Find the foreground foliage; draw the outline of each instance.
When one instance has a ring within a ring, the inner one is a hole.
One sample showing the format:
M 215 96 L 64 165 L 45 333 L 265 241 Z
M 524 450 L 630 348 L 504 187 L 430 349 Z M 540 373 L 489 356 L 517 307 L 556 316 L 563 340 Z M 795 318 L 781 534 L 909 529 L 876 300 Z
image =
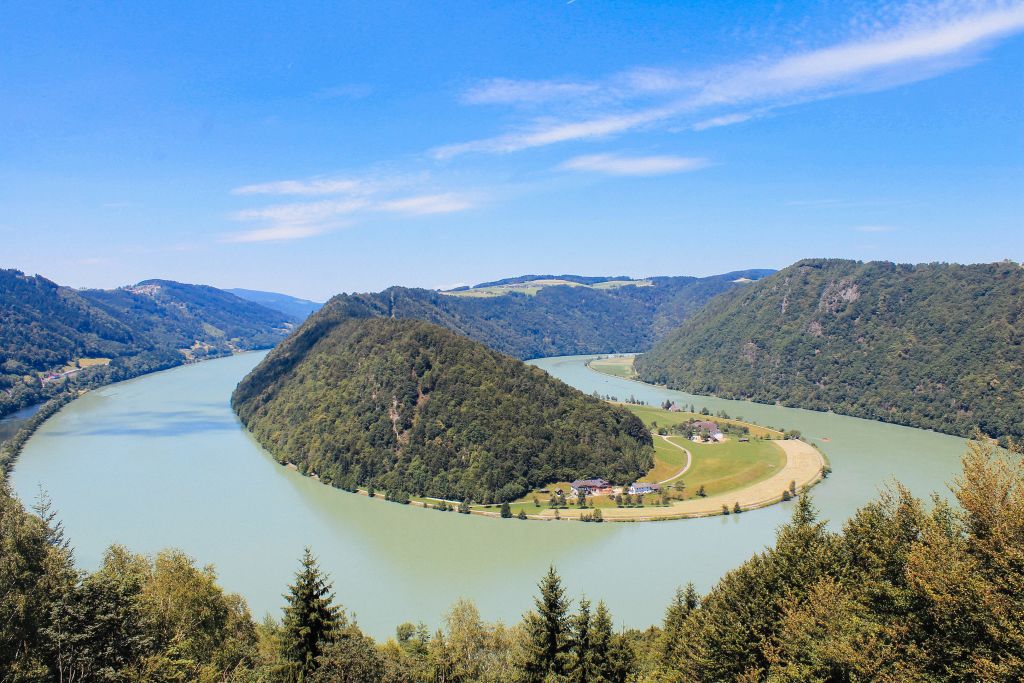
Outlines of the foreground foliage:
M 404 500 L 400 493 L 488 503 L 515 500 L 536 486 L 583 477 L 601 477 L 624 485 L 643 475 L 653 464 L 652 438 L 640 420 L 625 410 L 587 396 L 539 370 L 440 327 L 419 321 L 372 318 L 341 319 L 327 325 L 324 319 L 312 320 L 274 351 L 241 382 L 233 396 L 233 407 L 258 440 L 276 457 L 341 488 L 371 487 L 392 493 L 389 499 Z
M 807 497 L 798 500 L 791 522 L 779 529 L 776 544 L 729 573 L 701 599 L 691 585 L 674 597 L 659 628 L 616 630 L 607 607 L 581 599 L 574 608 L 553 568 L 541 581 L 534 607 L 516 626 L 484 623 L 472 602 L 457 601 L 433 634 L 424 625 L 402 624 L 385 643 L 375 643 L 332 601 L 331 586 L 308 551 L 288 593 L 284 620 L 255 624 L 240 597 L 222 592 L 211 568 L 201 568 L 178 551 L 165 551 L 149 559 L 112 546 L 99 570 L 90 574 L 75 570 L 59 525 L 45 503 L 30 515 L 0 484 L 0 681 L 198 681 L 414 683 L 578 682 L 857 681 L 1018 681 L 1024 678 L 1024 483 L 1020 447 L 1008 455 L 986 442 L 972 443 L 955 488 L 958 508 L 934 498 L 928 506 L 898 486 L 858 511 L 838 533 L 827 530 Z
M 771 402 L 935 429 L 968 437 L 976 428 L 995 436 L 1024 436 L 1024 396 L 1014 378 L 1024 374 L 1024 268 L 1015 263 L 898 265 L 893 263 L 834 260 L 804 260 L 757 282 L 719 297 L 636 361 L 635 366 L 642 380 L 694 393 Z

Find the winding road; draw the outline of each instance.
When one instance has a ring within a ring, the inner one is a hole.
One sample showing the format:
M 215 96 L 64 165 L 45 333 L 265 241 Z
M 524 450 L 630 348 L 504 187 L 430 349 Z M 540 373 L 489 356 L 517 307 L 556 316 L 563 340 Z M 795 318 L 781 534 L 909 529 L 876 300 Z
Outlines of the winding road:
M 683 474 L 690 468 L 692 461 L 692 456 L 689 450 L 673 442 L 666 436 L 662 435 L 657 435 L 667 443 L 683 451 L 686 455 L 686 464 L 680 470 L 664 480 L 657 482 L 659 485 L 667 483 L 679 477 Z

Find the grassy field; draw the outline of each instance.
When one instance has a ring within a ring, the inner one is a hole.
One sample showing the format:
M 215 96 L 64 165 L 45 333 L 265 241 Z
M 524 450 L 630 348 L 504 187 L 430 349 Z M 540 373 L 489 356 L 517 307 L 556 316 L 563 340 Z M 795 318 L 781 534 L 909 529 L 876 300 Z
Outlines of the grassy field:
M 662 487 L 672 495 L 693 499 L 702 485 L 707 496 L 739 490 L 767 479 L 781 470 L 786 464 L 785 452 L 772 440 L 781 437 L 780 432 L 733 419 L 727 420 L 686 412 L 671 412 L 656 407 L 621 404 L 649 425 L 669 426 L 695 418 L 742 425 L 750 429 L 751 441 L 742 442 L 731 436 L 722 443 L 694 443 L 681 436 L 654 436 L 655 465 L 641 480 L 651 482 L 666 482 Z M 570 490 L 569 481 L 549 484 L 543 491 L 533 491 L 510 505 L 513 515 L 523 510 L 528 514 L 537 514 L 549 508 L 553 492 L 560 489 L 568 495 Z M 607 509 L 616 507 L 615 501 L 608 496 L 598 496 L 587 500 L 591 507 Z M 646 495 L 643 507 L 663 507 L 660 495 Z M 673 478 L 687 463 L 687 450 L 691 455 L 691 466 L 680 476 Z M 571 507 L 575 507 L 575 499 L 570 499 Z M 481 506 L 474 506 L 474 509 L 491 509 Z
M 98 358 L 81 358 L 77 360 L 78 367 L 83 368 L 105 365 L 109 365 L 112 359 L 108 358 L 96 357 Z
M 780 470 L 786 463 L 785 454 L 777 444 L 766 440 L 754 440 L 742 443 L 732 439 L 719 443 L 693 443 L 681 437 L 668 437 L 686 448 L 693 454 L 693 462 L 690 468 L 675 484 L 685 484 L 685 496 L 689 498 L 695 495 L 703 484 L 707 496 L 740 489 L 768 478 Z
M 589 285 L 558 279 L 542 279 L 533 281 L 454 291 L 445 291 L 441 293 L 452 296 L 483 298 L 501 296 L 514 292 L 532 296 L 545 287 L 558 286 L 583 287 L 604 290 L 633 285 L 638 286 L 652 286 L 652 282 L 648 280 L 637 281 L 623 280 L 610 280 Z
M 714 421 L 719 424 L 730 424 L 746 426 L 749 430 L 752 438 L 782 438 L 783 432 L 746 422 L 736 418 L 727 419 L 718 417 L 685 411 L 677 412 L 668 411 L 655 406 L 642 406 L 627 404 L 621 404 L 642 419 L 649 427 L 655 424 L 659 427 L 668 427 L 694 419 Z
M 624 378 L 631 379 L 636 375 L 633 365 L 634 356 L 628 356 L 626 357 L 612 357 L 595 359 L 589 362 L 589 367 L 597 371 L 602 373 Z

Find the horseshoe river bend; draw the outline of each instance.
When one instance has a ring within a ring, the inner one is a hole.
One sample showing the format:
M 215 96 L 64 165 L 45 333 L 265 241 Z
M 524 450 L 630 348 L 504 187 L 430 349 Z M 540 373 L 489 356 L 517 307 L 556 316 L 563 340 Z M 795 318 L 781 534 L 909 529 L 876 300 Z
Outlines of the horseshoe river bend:
M 185 366 L 97 389 L 72 402 L 42 426 L 28 442 L 11 477 L 16 494 L 29 506 L 44 489 L 53 501 L 82 568 L 96 568 L 106 547 L 116 542 L 143 554 L 178 546 L 204 564 L 214 564 L 222 586 L 245 597 L 256 618 L 280 608 L 304 546 L 309 545 L 333 580 L 338 601 L 356 615 L 361 628 L 374 637 L 387 637 L 403 621 L 423 622 L 433 629 L 457 597 L 473 598 L 485 619 L 514 622 L 531 607 L 538 580 L 551 563 L 557 567 L 571 596 L 605 600 L 619 625 L 643 627 L 659 621 L 676 587 L 692 580 L 703 593 L 722 575 L 773 541 L 776 528 L 789 518 L 791 502 L 737 515 L 634 524 L 531 523 L 448 513 L 381 502 L 334 489 L 277 464 L 243 429 L 228 405 L 233 388 L 265 355 L 261 351 Z M 538 359 L 530 362 L 584 392 L 636 397 L 657 405 L 668 398 L 785 429 L 797 429 L 828 456 L 834 473 L 811 492 L 822 516 L 837 526 L 896 478 L 922 498 L 934 491 L 948 496 L 966 441 L 933 432 L 825 413 L 689 395 L 598 373 L 585 366 L 589 356 Z

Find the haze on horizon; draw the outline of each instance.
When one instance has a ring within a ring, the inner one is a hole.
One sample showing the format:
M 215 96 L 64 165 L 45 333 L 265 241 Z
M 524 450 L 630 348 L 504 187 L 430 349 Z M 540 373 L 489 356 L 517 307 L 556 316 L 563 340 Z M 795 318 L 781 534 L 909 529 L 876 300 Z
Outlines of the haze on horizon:
M 248 4 L 80 7 L 50 3 L 8 3 L 0 11 L 0 191 L 3 264 L 76 286 L 116 286 L 154 277 L 282 292 L 322 301 L 336 292 L 376 290 L 393 284 L 443 288 L 525 273 L 705 275 L 750 267 L 779 268 L 804 257 L 973 262 L 1024 258 L 1024 87 L 1024 4 L 1017 2 L 800 2 L 786 5 L 561 2 L 408 7 L 400 3 L 341 3 L 332 7 L 254 7 Z

